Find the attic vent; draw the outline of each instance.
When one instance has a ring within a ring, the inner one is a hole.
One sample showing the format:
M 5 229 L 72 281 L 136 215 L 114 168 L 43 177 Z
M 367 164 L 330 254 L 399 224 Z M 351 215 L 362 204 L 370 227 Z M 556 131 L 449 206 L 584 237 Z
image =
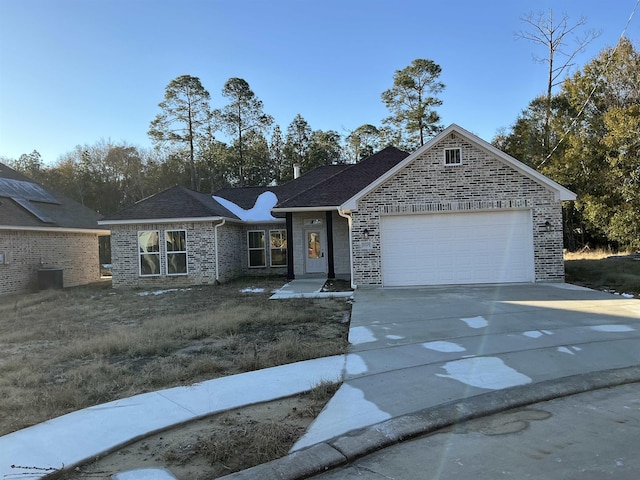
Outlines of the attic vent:
M 448 166 L 455 165 L 461 165 L 462 163 L 461 148 L 449 148 L 444 150 L 444 165 Z

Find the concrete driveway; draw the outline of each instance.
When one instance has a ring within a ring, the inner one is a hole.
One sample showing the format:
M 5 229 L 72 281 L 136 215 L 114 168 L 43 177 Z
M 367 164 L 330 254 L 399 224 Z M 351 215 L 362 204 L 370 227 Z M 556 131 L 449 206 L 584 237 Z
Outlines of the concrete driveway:
M 356 290 L 349 337 L 352 346 L 345 365 L 345 382 L 302 439 L 294 446 L 293 451 L 396 417 L 460 400 L 478 397 L 490 392 L 557 379 L 574 380 L 583 374 L 640 365 L 640 301 L 564 284 L 513 284 L 505 285 Z

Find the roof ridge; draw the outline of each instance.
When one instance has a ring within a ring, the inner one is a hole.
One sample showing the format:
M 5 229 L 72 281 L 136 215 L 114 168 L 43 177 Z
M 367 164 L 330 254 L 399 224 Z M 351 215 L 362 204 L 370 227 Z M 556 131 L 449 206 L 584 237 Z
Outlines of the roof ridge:
M 308 187 L 292 196 L 282 199 L 278 199 L 278 204 L 286 201 L 288 202 L 305 193 L 309 190 L 318 186 L 339 175 L 353 167 L 358 164 L 336 164 L 334 165 L 323 165 L 326 166 L 345 166 L 341 170 L 336 172 L 328 177 L 322 179 L 312 184 Z M 298 179 L 294 179 L 281 186 L 283 187 Z M 312 172 L 314 170 L 310 170 L 307 174 Z

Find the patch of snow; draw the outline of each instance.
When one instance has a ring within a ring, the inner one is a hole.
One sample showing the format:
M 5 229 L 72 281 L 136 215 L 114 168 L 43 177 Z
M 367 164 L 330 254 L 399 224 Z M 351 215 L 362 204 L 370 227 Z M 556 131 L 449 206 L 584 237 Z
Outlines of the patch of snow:
M 593 330 L 601 332 L 626 332 L 635 331 L 635 329 L 627 325 L 598 325 L 589 327 Z
M 437 376 L 445 378 L 451 378 L 465 384 L 475 387 L 493 390 L 497 390 L 525 384 L 531 383 L 531 378 L 506 365 L 500 358 L 494 357 L 476 357 L 448 362 L 443 367 L 449 374 L 436 374 Z
M 150 468 L 148 469 L 140 469 L 132 470 L 115 474 L 112 478 L 114 480 L 174 480 L 177 478 L 166 469 L 162 468 Z
M 243 293 L 264 293 L 266 289 L 262 288 L 258 288 L 246 287 L 248 288 L 241 289 L 240 292 Z
M 540 331 L 525 331 L 527 332 L 523 332 L 523 335 L 534 339 L 543 336 L 543 333 Z
M 552 332 L 548 330 L 541 330 L 541 332 L 547 335 L 553 335 L 553 332 Z
M 460 345 L 452 342 L 442 341 L 435 341 L 422 344 L 423 347 L 428 349 L 440 352 L 448 353 L 455 352 L 463 352 L 467 350 Z
M 476 316 L 478 317 L 468 318 L 462 318 L 461 320 L 467 324 L 470 328 L 476 328 L 474 329 L 484 328 L 488 326 L 488 322 L 485 318 L 481 316 Z
M 147 296 L 152 295 L 156 296 L 161 295 L 167 293 L 179 291 L 188 291 L 192 289 L 190 288 L 180 289 L 174 288 L 172 289 L 158 290 L 154 291 L 150 291 L 140 292 L 136 294 L 139 296 Z
M 566 347 L 558 347 L 557 350 L 558 352 L 565 353 L 572 355 L 576 355 L 575 354 L 573 351 Z
M 234 203 L 221 197 L 213 196 L 216 201 L 226 208 L 240 219 L 244 221 L 270 221 L 277 220 L 271 215 L 271 211 L 279 201 L 277 197 L 273 192 L 267 191 L 259 195 L 253 208 L 246 210 Z
M 582 349 L 581 347 L 575 346 L 570 347 L 575 351 L 581 351 Z
M 382 410 L 374 403 L 366 399 L 363 391 L 345 383 L 338 390 L 334 396 L 330 399 L 325 408 L 311 425 L 307 432 L 292 448 L 289 452 L 294 452 L 301 449 L 327 440 L 347 432 L 382 422 L 391 418 L 390 414 Z M 334 415 L 336 411 L 345 413 L 340 415 Z
M 634 295 L 633 294 L 623 293 L 620 295 L 625 298 L 628 298 L 633 299 L 634 297 Z
M 349 354 L 346 359 L 346 375 L 360 375 L 366 373 L 368 369 L 364 361 L 361 356 L 354 354 Z
M 354 345 L 365 343 L 375 342 L 376 338 L 372 331 L 369 328 L 362 326 L 350 328 L 349 335 L 349 342 Z
M 388 335 L 384 338 L 386 338 L 390 340 L 401 340 L 405 338 L 405 337 L 397 335 Z

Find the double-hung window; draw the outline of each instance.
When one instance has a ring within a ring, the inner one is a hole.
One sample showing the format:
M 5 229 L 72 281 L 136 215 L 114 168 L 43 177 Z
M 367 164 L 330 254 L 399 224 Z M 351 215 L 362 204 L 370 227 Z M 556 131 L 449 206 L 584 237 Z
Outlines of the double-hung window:
M 159 231 L 140 231 L 138 234 L 139 260 L 139 268 L 140 276 L 156 276 L 160 275 L 160 252 Z
M 165 230 L 167 275 L 185 275 L 188 273 L 187 268 L 187 245 L 186 230 Z
M 271 266 L 287 266 L 287 249 L 286 230 L 270 230 L 269 234 L 270 238 L 269 247 L 270 245 L 270 262 Z
M 448 148 L 444 150 L 445 157 L 444 155 L 444 166 L 461 165 L 462 163 L 461 148 Z
M 265 230 L 253 230 L 247 232 L 248 238 L 248 246 L 249 268 L 261 267 L 266 267 L 265 236 Z

